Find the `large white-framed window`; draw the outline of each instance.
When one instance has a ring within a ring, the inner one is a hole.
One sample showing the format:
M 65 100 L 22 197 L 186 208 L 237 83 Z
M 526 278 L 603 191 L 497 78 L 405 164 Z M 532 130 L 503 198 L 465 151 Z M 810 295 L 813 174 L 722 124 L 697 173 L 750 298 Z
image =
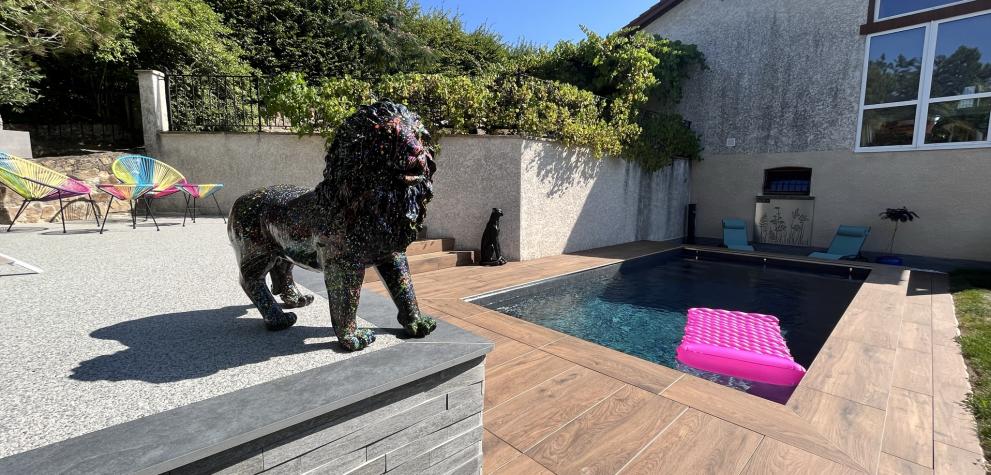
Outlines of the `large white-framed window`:
M 867 37 L 856 151 L 920 150 L 950 148 L 991 147 L 989 132 L 991 128 L 991 11 L 987 11 L 874 34 Z

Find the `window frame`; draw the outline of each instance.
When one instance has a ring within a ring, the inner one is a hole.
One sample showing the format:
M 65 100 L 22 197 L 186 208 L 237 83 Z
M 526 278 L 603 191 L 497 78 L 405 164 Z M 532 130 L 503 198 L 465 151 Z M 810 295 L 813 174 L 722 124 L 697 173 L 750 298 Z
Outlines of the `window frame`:
M 937 10 L 954 6 L 970 2 L 974 0 L 961 0 L 918 10 L 911 11 L 903 13 L 882 18 L 879 17 L 881 5 L 885 0 L 875 0 L 873 3 L 873 9 L 871 19 L 874 22 L 888 21 L 893 19 L 907 16 Z
M 861 85 L 861 92 L 859 102 L 854 151 L 860 153 L 925 150 L 991 148 L 991 116 L 989 116 L 988 138 L 982 141 L 925 144 L 925 132 L 930 104 L 980 98 L 991 98 L 991 91 L 971 94 L 931 98 L 932 75 L 935 68 L 934 59 L 939 26 L 944 23 L 985 15 L 991 15 L 991 9 L 948 18 L 940 19 L 870 34 L 866 36 Z M 871 42 L 872 38 L 920 28 L 925 28 L 922 56 L 922 67 L 918 94 L 914 100 L 865 105 Z M 912 141 L 911 145 L 862 146 L 863 121 L 865 110 L 890 108 L 914 105 L 916 110 Z

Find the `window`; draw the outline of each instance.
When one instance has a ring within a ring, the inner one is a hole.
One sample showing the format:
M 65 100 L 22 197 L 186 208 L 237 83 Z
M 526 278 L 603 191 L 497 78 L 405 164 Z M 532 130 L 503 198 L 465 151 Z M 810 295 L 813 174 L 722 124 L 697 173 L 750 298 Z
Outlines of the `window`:
M 988 133 L 991 122 L 991 13 L 985 12 L 980 14 L 937 21 L 896 31 L 876 34 L 868 37 L 857 145 L 859 151 L 991 146 Z M 920 0 L 912 4 L 934 3 Z
M 954 4 L 965 3 L 970 0 L 877 0 L 875 16 L 876 21 L 939 8 Z

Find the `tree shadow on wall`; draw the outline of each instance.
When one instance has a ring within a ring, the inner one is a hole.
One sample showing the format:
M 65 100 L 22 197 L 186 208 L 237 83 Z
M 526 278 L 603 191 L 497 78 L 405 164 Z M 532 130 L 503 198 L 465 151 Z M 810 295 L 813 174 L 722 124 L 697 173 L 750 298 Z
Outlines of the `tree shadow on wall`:
M 281 332 L 268 332 L 259 318 L 240 318 L 248 314 L 251 305 L 239 305 L 213 309 L 163 314 L 123 322 L 94 331 L 90 336 L 100 339 L 120 342 L 128 348 L 109 355 L 104 355 L 82 362 L 72 370 L 71 379 L 83 381 L 118 381 L 135 380 L 153 383 L 165 383 L 204 377 L 223 370 L 266 361 L 275 357 L 321 350 L 343 352 L 336 340 L 331 327 L 314 327 L 296 326 Z M 307 339 L 324 339 L 318 343 L 305 343 Z
M 590 153 L 584 150 L 564 148 L 560 143 L 545 141 L 532 140 L 524 142 L 524 155 L 532 154 L 534 158 L 531 162 L 525 164 L 524 174 L 535 173 L 540 181 L 550 185 L 546 195 L 550 197 L 556 197 L 562 195 L 573 186 L 580 183 L 586 183 L 594 179 L 600 164 L 599 160 Z M 617 158 L 603 156 L 602 160 L 613 160 Z

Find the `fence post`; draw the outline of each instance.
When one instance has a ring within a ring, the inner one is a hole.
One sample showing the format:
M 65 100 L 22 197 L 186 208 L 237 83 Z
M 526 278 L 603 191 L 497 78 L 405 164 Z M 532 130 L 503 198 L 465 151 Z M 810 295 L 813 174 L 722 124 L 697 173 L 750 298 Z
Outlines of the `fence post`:
M 262 114 L 261 110 L 262 100 L 262 94 L 260 86 L 260 80 L 258 75 L 253 76 L 255 88 L 255 95 L 257 118 L 257 132 L 260 133 L 262 132 Z
M 150 156 L 158 156 L 160 151 L 160 145 L 159 132 L 169 131 L 167 95 L 165 80 L 165 76 L 162 72 L 154 70 L 137 70 L 140 103 L 141 107 L 142 127 L 146 154 Z

